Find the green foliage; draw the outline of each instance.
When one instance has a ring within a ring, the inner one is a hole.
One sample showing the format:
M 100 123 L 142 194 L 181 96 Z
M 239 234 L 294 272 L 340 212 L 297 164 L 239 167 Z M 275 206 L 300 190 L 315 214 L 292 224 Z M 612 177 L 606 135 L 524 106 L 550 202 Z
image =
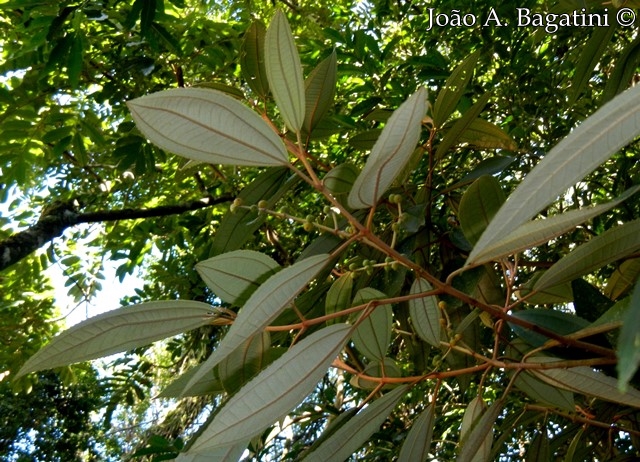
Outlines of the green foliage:
M 43 301 L 43 313 L 25 313 L 27 330 L 17 309 L 37 307 L 34 296 L 16 304 L 18 279 L 33 290 L 44 266 L 60 261 L 78 300 L 90 299 L 99 287 L 102 259 L 86 261 L 71 252 L 84 231 L 74 229 L 44 257 L 26 259 L 2 274 L 9 295 L 1 295 L 8 329 L 31 335 L 10 341 L 32 358 L 7 359 L 2 364 L 23 391 L 38 383 L 30 373 L 122 351 L 108 391 L 107 420 L 117 419 L 117 405 L 144 402 L 150 390 L 163 388 L 162 397 L 181 397 L 179 418 L 154 426 L 154 438 L 140 432 L 136 457 L 152 460 L 238 460 L 243 454 L 256 460 L 431 460 L 487 460 L 513 457 L 527 441 L 526 460 L 557 458 L 597 460 L 639 456 L 640 402 L 637 349 L 638 267 L 637 137 L 640 90 L 628 87 L 637 62 L 636 43 L 626 28 L 561 28 L 552 36 L 543 29 L 506 27 L 438 28 L 428 20 L 431 11 L 469 8 L 449 2 L 372 3 L 370 11 L 341 2 L 285 3 L 287 10 L 238 2 L 137 2 L 2 4 L 5 33 L 0 147 L 3 193 L 14 227 L 3 221 L 2 238 L 39 220 L 35 210 L 55 200 L 78 200 L 78 214 L 100 223 L 104 210 L 152 209 L 181 199 L 211 204 L 198 210 L 145 218 L 116 217 L 89 239 L 97 255 L 119 262 L 120 279 L 142 267 L 148 282 L 125 307 L 77 325 L 49 341 L 56 328 L 43 326 L 52 315 L 51 300 Z M 514 7 L 477 1 L 478 16 L 493 13 L 515 25 Z M 168 359 L 147 349 L 150 342 L 174 336 L 163 345 Z M 540 2 L 530 1 L 521 6 L 542 11 Z

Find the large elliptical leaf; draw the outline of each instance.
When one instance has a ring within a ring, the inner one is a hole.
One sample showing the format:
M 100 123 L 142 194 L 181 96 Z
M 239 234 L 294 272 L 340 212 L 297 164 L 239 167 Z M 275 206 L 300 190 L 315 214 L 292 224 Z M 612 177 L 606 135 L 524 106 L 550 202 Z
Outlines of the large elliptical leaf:
M 640 85 L 624 92 L 603 106 L 554 147 L 528 175 L 510 196 L 495 216 L 470 254 L 467 262 L 472 262 L 487 248 L 500 241 L 555 200 L 568 188 L 596 168 L 640 133 Z
M 243 76 L 252 90 L 264 99 L 270 91 L 266 74 L 264 46 L 265 41 L 266 29 L 265 25 L 261 21 L 257 20 L 253 22 L 245 33 L 242 44 L 240 58 L 241 71 Z
M 458 216 L 461 228 L 466 239 L 473 245 L 478 240 L 492 219 L 506 199 L 499 182 L 496 178 L 490 175 L 486 175 L 479 178 L 466 190 L 461 199 L 458 210 Z
M 238 208 L 233 212 L 229 210 L 225 215 L 216 231 L 211 247 L 211 254 L 216 255 L 239 249 L 263 224 L 266 219 L 267 215 L 251 208 Z M 299 181 L 298 177 L 289 175 L 289 169 L 280 167 L 266 169 L 241 191 L 238 197 L 245 204 L 256 204 L 261 200 L 266 200 L 268 208 L 272 208 L 281 197 Z
M 640 316 L 640 279 L 636 283 L 631 297 L 629 309 L 625 315 L 618 340 L 617 350 L 618 362 L 617 366 L 618 376 L 618 386 L 621 391 L 626 391 L 629 382 L 637 370 L 640 363 L 640 329 L 638 323 Z
M 493 438 L 495 421 L 500 413 L 504 404 L 503 399 L 499 399 L 492 404 L 488 409 L 484 410 L 485 406 L 480 397 L 476 397 L 470 404 L 463 418 L 461 433 L 460 451 L 456 460 L 459 462 L 488 462 Z M 467 420 L 465 430 L 465 420 L 468 412 L 471 416 Z
M 306 107 L 304 123 L 304 129 L 308 134 L 316 127 L 318 123 L 326 114 L 334 102 L 335 89 L 337 82 L 337 56 L 335 50 L 331 54 L 331 55 L 322 61 L 309 75 L 305 81 L 305 91 Z
M 249 250 L 237 250 L 213 257 L 198 263 L 195 268 L 208 287 L 223 301 L 232 305 L 242 305 L 267 277 L 277 272 L 281 268 L 272 258 L 260 252 Z
M 393 318 L 391 311 L 391 305 L 379 305 L 372 311 L 366 319 L 362 320 L 353 333 L 352 340 L 357 349 L 371 361 L 376 360 L 382 361 L 385 358 L 386 352 L 391 341 Z M 354 306 L 364 304 L 371 301 L 387 298 L 385 294 L 373 288 L 366 287 L 360 290 L 354 298 Z
M 421 122 L 426 110 L 426 104 L 427 90 L 422 87 L 411 96 L 392 114 L 375 144 L 362 171 L 356 180 L 348 197 L 348 205 L 355 209 L 373 207 L 408 163 L 420 138 L 421 130 Z
M 398 462 L 424 462 L 428 460 L 429 456 L 429 449 L 431 445 L 435 420 L 435 405 L 429 404 L 413 423 L 405 439 L 398 457 Z
M 527 249 L 547 242 L 569 231 L 578 225 L 616 206 L 640 190 L 640 185 L 629 189 L 617 198 L 609 202 L 582 209 L 568 211 L 543 220 L 541 219 L 525 223 L 501 240 L 487 247 L 480 253 L 476 255 L 473 261 L 468 259 L 467 263 L 476 265 L 484 263 L 517 253 Z
M 575 249 L 557 262 L 538 279 L 534 285 L 533 290 L 542 290 L 572 280 L 640 250 L 640 219 L 638 219 L 610 229 Z
M 78 324 L 60 334 L 28 360 L 16 375 L 19 377 L 30 372 L 64 366 L 75 363 L 94 359 L 144 346 L 156 341 L 209 324 L 213 317 L 214 308 L 208 304 L 195 301 L 178 300 L 174 301 L 156 301 L 118 309 L 101 314 Z
M 200 88 L 177 88 L 147 95 L 133 100 L 127 103 L 137 127 L 152 142 L 163 149 L 187 158 L 213 164 L 223 164 L 245 166 L 283 166 L 289 163 L 285 147 L 278 135 L 253 111 L 233 98 L 215 90 Z
M 218 346 L 190 381 L 185 390 L 196 384 L 217 365 L 252 336 L 261 331 L 271 323 L 317 275 L 331 258 L 326 253 L 306 258 L 284 269 L 267 279 L 251 296 L 239 312 L 236 320 Z
M 447 79 L 444 86 L 440 91 L 433 106 L 433 120 L 436 127 L 441 127 L 455 110 L 465 90 L 467 85 L 473 74 L 473 71 L 480 55 L 480 51 L 476 51 L 470 55 L 460 64 L 456 68 Z
M 190 451 L 187 453 L 181 453 L 175 460 L 175 462 L 209 462 L 213 461 L 218 462 L 239 462 L 249 443 L 245 441 L 239 443 L 210 450 L 198 451 Z
M 285 415 L 305 398 L 322 377 L 345 343 L 350 333 L 351 326 L 344 324 L 335 324 L 315 332 L 297 344 L 254 378 L 228 401 L 190 448 L 189 452 L 193 451 L 197 452 L 241 442 L 258 434 L 270 425 Z
M 441 333 L 442 327 L 440 321 L 442 317 L 438 303 L 438 298 L 434 295 L 409 300 L 409 311 L 412 323 L 415 330 L 419 337 L 423 340 L 436 347 L 440 347 Z M 410 293 L 412 295 L 434 290 L 427 280 L 420 278 L 416 278 L 411 287 Z
M 305 116 L 305 93 L 301 62 L 295 44 L 289 24 L 282 10 L 278 9 L 275 14 L 267 30 L 265 38 L 265 66 L 268 80 L 275 102 L 286 125 L 292 132 L 300 132 Z
M 615 378 L 610 377 L 587 366 L 578 366 L 580 367 L 549 369 L 531 369 L 530 372 L 539 379 L 553 386 L 590 396 L 594 396 L 603 400 L 637 408 L 640 409 L 640 391 L 634 388 L 627 388 L 624 393 L 619 391 L 618 382 Z M 535 356 L 529 359 L 527 363 L 543 363 L 548 364 L 559 360 L 556 358 Z
M 398 402 L 407 391 L 408 387 L 399 387 L 369 404 L 364 410 L 359 412 L 328 438 L 316 449 L 304 458 L 304 462 L 343 461 L 353 455 L 369 438 L 375 432 L 379 429 Z

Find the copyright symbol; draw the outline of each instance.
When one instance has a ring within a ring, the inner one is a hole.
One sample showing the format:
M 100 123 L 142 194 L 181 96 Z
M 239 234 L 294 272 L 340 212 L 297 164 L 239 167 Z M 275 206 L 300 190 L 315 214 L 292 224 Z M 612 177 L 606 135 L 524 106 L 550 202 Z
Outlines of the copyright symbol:
M 636 13 L 630 8 L 622 8 L 617 11 L 616 18 L 618 23 L 622 26 L 627 27 L 633 25 L 635 21 L 636 17 Z

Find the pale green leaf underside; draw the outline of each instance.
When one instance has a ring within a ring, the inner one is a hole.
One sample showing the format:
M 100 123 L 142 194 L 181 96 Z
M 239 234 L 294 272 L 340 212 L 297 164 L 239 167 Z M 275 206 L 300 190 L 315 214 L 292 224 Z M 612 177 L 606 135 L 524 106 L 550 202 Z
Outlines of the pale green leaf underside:
M 214 368 L 221 361 L 252 336 L 265 328 L 279 315 L 321 270 L 330 258 L 328 254 L 320 254 L 302 260 L 282 270 L 269 278 L 254 292 L 240 311 L 234 323 L 213 353 L 205 362 L 198 373 L 193 377 L 187 388 L 194 385 Z
M 467 57 L 463 62 L 458 65 L 447 79 L 444 86 L 440 91 L 433 106 L 433 119 L 436 127 L 441 127 L 455 110 L 464 92 L 467 85 L 473 74 L 473 71 L 480 55 L 480 51 L 476 51 Z
M 256 435 L 285 415 L 305 398 L 322 377 L 345 343 L 350 333 L 351 326 L 344 324 L 335 324 L 316 332 L 295 345 L 287 352 L 254 378 L 228 401 L 189 450 L 198 452 L 241 442 Z
M 518 375 L 514 382 L 515 386 L 531 398 L 542 403 L 546 403 L 569 412 L 575 411 L 575 401 L 571 392 L 557 387 L 552 386 L 536 378 L 527 372 L 523 372 Z
M 551 385 L 582 394 L 599 398 L 606 401 L 613 402 L 638 408 L 640 408 L 640 391 L 634 388 L 628 388 L 625 393 L 619 392 L 617 380 L 594 370 L 586 366 L 579 366 L 581 367 L 542 370 L 532 369 L 531 373 L 543 381 Z M 548 363 L 558 360 L 554 358 L 540 357 L 530 358 L 529 362 L 539 362 Z
M 640 219 L 611 229 L 583 244 L 557 262 L 539 278 L 532 289 L 537 290 L 542 290 L 574 279 L 640 250 Z
M 606 203 L 579 210 L 572 210 L 544 219 L 527 222 L 519 227 L 513 232 L 501 240 L 487 247 L 472 260 L 468 260 L 468 264 L 480 264 L 520 252 L 527 249 L 547 242 L 569 231 L 578 225 L 616 206 L 637 192 L 640 187 L 632 187 L 616 199 Z
M 407 391 L 407 387 L 399 387 L 371 403 L 363 410 L 353 417 L 304 459 L 305 462 L 311 462 L 342 461 L 353 455 L 369 438 L 374 432 L 378 430 L 387 417 L 393 410 L 399 400 Z
M 472 262 L 489 247 L 500 241 L 555 200 L 568 188 L 596 168 L 640 133 L 640 86 L 636 86 L 619 95 L 592 115 L 552 149 L 528 175 L 510 196 L 495 216 L 470 254 L 468 261 Z
M 353 334 L 352 339 L 356 348 L 370 360 L 376 359 L 382 361 L 386 355 L 386 351 L 391 340 L 391 335 L 393 319 L 390 305 L 381 305 L 376 307 L 370 315 L 359 324 Z M 354 305 L 359 305 L 374 300 L 387 298 L 385 294 L 375 289 L 366 287 L 360 290 L 354 298 Z
M 280 267 L 272 258 L 260 252 L 248 250 L 236 250 L 200 262 L 196 265 L 196 269 L 203 280 L 216 296 L 225 302 L 233 305 L 243 302 L 247 297 L 247 291 L 255 290 L 266 275 L 277 272 Z
M 337 81 L 337 57 L 335 49 L 331 55 L 324 60 L 310 73 L 305 82 L 305 91 L 306 107 L 304 123 L 304 128 L 309 134 L 318 123 L 326 114 L 333 104 L 334 100 L 335 89 Z
M 247 440 L 233 445 L 200 451 L 191 451 L 181 454 L 173 461 L 178 462 L 238 462 L 241 458 L 249 443 Z
M 288 157 L 284 145 L 279 137 L 256 113 L 233 98 L 215 90 L 200 88 L 177 88 L 140 97 L 127 103 L 137 127 L 152 142 L 163 149 L 187 158 L 208 163 L 249 166 L 280 166 L 288 164 Z
M 497 179 L 490 175 L 486 175 L 477 179 L 465 192 L 460 201 L 458 213 L 461 228 L 466 239 L 472 244 L 476 243 L 495 214 L 499 209 L 505 200 L 505 196 Z
M 612 274 L 609 279 L 603 293 L 606 296 L 612 300 L 618 300 L 633 287 L 635 282 L 640 275 L 640 258 L 631 258 L 621 263 Z
M 617 345 L 618 363 L 617 367 L 619 383 L 619 389 L 623 391 L 627 389 L 628 383 L 635 373 L 640 363 L 640 326 L 638 322 L 640 318 L 640 280 L 637 281 L 631 297 L 628 310 L 625 314 Z
M 269 93 L 269 87 L 266 75 L 264 49 L 264 45 L 266 32 L 266 28 L 262 22 L 255 20 L 250 26 L 245 33 L 241 47 L 240 59 L 241 71 L 243 76 L 253 91 L 264 98 Z
M 365 208 L 374 206 L 409 161 L 421 135 L 421 123 L 426 111 L 426 102 L 427 90 L 422 87 L 411 96 L 392 114 L 375 144 L 362 171 L 356 180 L 348 197 L 348 205 L 355 209 Z
M 298 132 L 301 128 L 305 115 L 305 93 L 301 62 L 295 44 L 289 24 L 282 10 L 278 9 L 275 14 L 267 30 L 265 38 L 265 68 L 270 87 L 276 104 L 287 127 L 294 132 Z
M 400 453 L 398 457 L 398 462 L 421 462 L 427 460 L 432 439 L 435 420 L 435 408 L 431 403 L 418 417 L 413 423 L 402 446 Z
M 493 428 L 496 420 L 504 404 L 504 400 L 500 399 L 492 404 L 481 416 L 473 426 L 470 432 L 465 436 L 458 456 L 456 462 L 487 462 L 491 449 L 493 438 Z
M 208 374 L 205 378 L 200 380 L 196 385 L 190 387 L 187 394 L 185 391 L 191 379 L 198 371 L 202 367 L 202 363 L 187 370 L 174 380 L 167 386 L 162 391 L 158 396 L 160 398 L 178 398 L 188 396 L 198 396 L 223 393 L 224 389 L 220 380 L 217 376 L 212 373 Z
M 434 295 L 413 299 L 409 301 L 409 310 L 412 323 L 418 336 L 430 344 L 436 347 L 440 347 L 441 333 L 441 326 L 440 322 L 441 316 L 440 310 L 438 306 L 438 298 Z M 417 278 L 413 283 L 410 290 L 410 295 L 426 292 L 433 290 L 432 286 L 425 279 Z
M 441 159 L 449 149 L 457 143 L 462 133 L 470 126 L 471 122 L 479 116 L 486 106 L 491 96 L 491 92 L 487 92 L 480 97 L 477 102 L 458 119 L 447 131 L 444 137 L 437 147 L 436 154 L 436 159 Z
M 74 326 L 60 334 L 27 361 L 17 375 L 20 376 L 30 372 L 58 367 L 102 357 L 147 345 L 155 341 L 209 324 L 213 316 L 213 308 L 210 304 L 194 301 L 178 300 L 151 302 L 129 307 L 125 307 L 96 316 Z

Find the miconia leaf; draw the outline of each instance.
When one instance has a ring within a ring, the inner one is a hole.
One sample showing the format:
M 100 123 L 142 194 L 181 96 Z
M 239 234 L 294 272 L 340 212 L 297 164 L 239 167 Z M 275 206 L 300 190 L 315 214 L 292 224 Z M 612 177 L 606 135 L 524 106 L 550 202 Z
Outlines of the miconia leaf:
M 190 451 L 187 453 L 181 453 L 175 460 L 175 462 L 209 462 L 213 461 L 218 462 L 237 462 L 240 460 L 248 445 L 248 441 L 244 441 L 239 443 L 223 447 L 201 451 Z
M 409 300 L 409 310 L 411 321 L 418 336 L 430 344 L 436 347 L 440 347 L 441 333 L 441 321 L 442 315 L 438 303 L 438 298 L 434 295 Z M 416 278 L 412 284 L 410 291 L 411 296 L 412 295 L 434 290 L 427 280 L 420 278 Z
M 348 143 L 349 146 L 359 150 L 364 151 L 370 150 L 374 147 L 382 132 L 382 129 L 375 128 L 358 133 L 353 136 L 349 138 Z
M 228 210 L 216 231 L 212 244 L 212 254 L 216 255 L 239 249 L 263 224 L 267 216 L 249 208 L 239 208 L 232 212 Z M 248 186 L 241 191 L 238 197 L 246 205 L 256 204 L 261 200 L 266 200 L 270 208 L 290 189 L 300 180 L 297 176 L 289 176 L 289 168 L 270 168 L 259 174 Z
M 468 261 L 471 262 L 488 247 L 500 241 L 559 197 L 567 189 L 590 172 L 638 135 L 640 131 L 640 87 L 636 86 L 617 96 L 589 117 L 551 150 L 544 157 L 513 192 L 495 216 L 469 256 Z
M 480 397 L 476 397 L 469 405 L 463 417 L 463 422 L 461 430 L 460 452 L 456 460 L 458 462 L 488 462 L 491 452 L 491 448 L 493 441 L 493 428 L 496 420 L 504 404 L 502 399 L 497 400 L 485 411 L 486 406 Z M 470 414 L 468 422 L 465 426 L 465 419 L 468 413 Z M 462 428 L 468 429 L 463 432 Z
M 634 283 L 640 275 L 640 258 L 632 258 L 621 263 L 611 275 L 604 290 L 604 295 L 613 300 L 617 300 L 629 291 L 634 285 Z
M 330 193 L 335 196 L 348 193 L 350 192 L 356 179 L 357 179 L 359 172 L 357 168 L 351 164 L 345 163 L 344 164 L 340 164 L 335 167 L 326 174 L 323 179 L 323 183 Z
M 526 303 L 533 305 L 552 304 L 567 303 L 573 301 L 573 296 L 572 285 L 570 281 L 565 282 L 565 283 L 553 286 L 541 291 L 537 291 L 532 294 L 532 289 L 537 281 L 544 273 L 547 270 L 535 272 L 529 280 L 520 287 L 515 293 L 518 298 L 523 299 L 526 297 Z
M 282 10 L 278 9 L 275 14 L 267 30 L 265 38 L 265 64 L 268 81 L 276 104 L 287 127 L 294 132 L 299 132 L 305 118 L 305 94 L 301 63 L 289 24 Z
M 525 462 L 547 462 L 554 459 L 550 455 L 549 441 L 547 435 L 547 431 L 545 426 L 537 431 L 533 439 L 528 446 L 526 454 Z
M 478 178 L 485 175 L 492 175 L 501 172 L 515 160 L 515 158 L 510 156 L 505 156 L 497 155 L 483 160 L 459 181 L 443 190 L 443 193 L 457 189 L 472 182 Z
M 306 104 L 304 124 L 304 129 L 307 133 L 311 133 L 318 123 L 327 113 L 333 104 L 337 79 L 337 57 L 335 49 L 330 55 L 314 68 L 305 81 L 305 98 Z
M 488 102 L 491 96 L 491 92 L 487 92 L 480 97 L 476 103 L 469 109 L 447 130 L 444 137 L 436 149 L 436 158 L 440 160 L 451 147 L 455 146 L 463 132 L 465 131 L 484 109 Z
M 612 15 L 610 13 L 606 26 L 594 28 L 589 39 L 581 48 L 569 90 L 569 98 L 568 105 L 572 107 L 584 89 L 592 78 L 594 70 L 599 63 L 603 55 L 606 51 L 613 35 L 617 28 L 617 24 Z
M 150 141 L 163 149 L 187 158 L 213 164 L 223 164 L 245 166 L 283 166 L 289 163 L 287 153 L 281 139 L 256 113 L 233 98 L 215 90 L 200 88 L 175 88 L 137 98 L 126 103 L 137 126 Z
M 329 315 L 350 307 L 352 298 L 353 278 L 353 273 L 347 272 L 335 280 L 327 292 L 325 303 L 325 314 Z M 333 319 L 327 321 L 327 324 L 331 324 L 337 321 Z
M 193 377 L 198 371 L 202 367 L 202 363 L 189 369 L 174 380 L 166 387 L 162 391 L 158 396 L 160 398 L 178 398 L 188 396 L 197 396 L 219 394 L 225 391 L 218 377 L 213 373 L 200 380 L 196 386 L 190 387 L 188 392 L 185 392 L 187 386 Z
M 472 147 L 483 149 L 492 149 L 517 150 L 518 146 L 514 140 L 502 129 L 496 125 L 483 119 L 477 118 L 471 122 L 465 131 L 461 133 L 458 141 Z
M 241 442 L 260 433 L 270 425 L 285 415 L 298 404 L 311 392 L 344 345 L 350 333 L 351 326 L 344 324 L 336 324 L 324 328 L 312 334 L 294 346 L 242 388 L 228 400 L 212 421 L 190 448 L 189 452 L 198 452 Z
M 486 228 L 495 214 L 503 204 L 506 198 L 497 179 L 490 175 L 486 175 L 477 179 L 465 192 L 460 201 L 458 212 L 458 216 L 463 233 L 466 238 L 471 244 L 475 244 Z
M 527 321 L 537 326 L 544 328 L 561 335 L 567 335 L 589 326 L 589 322 L 573 314 L 550 309 L 531 309 L 529 310 L 515 311 L 511 315 L 515 318 Z M 514 333 L 534 347 L 540 347 L 549 340 L 546 336 L 517 325 L 508 323 Z
M 330 256 L 326 254 L 321 254 L 306 258 L 278 272 L 265 281 L 251 296 L 239 312 L 236 320 L 213 353 L 203 364 L 200 370 L 192 379 L 189 386 L 194 385 L 224 359 L 251 337 L 265 328 L 279 315 L 323 268 L 328 263 Z
M 577 278 L 640 250 L 640 219 L 638 219 L 607 230 L 600 235 L 581 245 L 557 262 L 539 278 L 533 287 L 533 290 L 542 290 Z
M 618 362 L 617 366 L 618 376 L 618 383 L 620 391 L 626 391 L 629 382 L 638 369 L 640 362 L 640 326 L 638 322 L 640 318 L 640 278 L 636 283 L 630 301 L 628 310 L 625 315 L 618 340 L 617 349 Z
M 575 402 L 572 392 L 556 387 L 552 386 L 536 378 L 527 372 L 522 372 L 515 378 L 514 385 L 532 399 L 538 402 L 542 403 L 570 412 L 575 411 Z
M 230 252 L 199 262 L 195 267 L 200 276 L 215 295 L 225 302 L 232 305 L 242 305 L 259 286 L 264 281 L 280 269 L 278 263 L 268 256 L 260 252 L 249 250 L 238 250 Z
M 429 404 L 425 410 L 415 419 L 406 437 L 399 454 L 398 458 L 398 462 L 426 462 L 429 457 L 429 451 L 432 439 L 435 421 L 435 405 Z
M 385 377 L 390 378 L 397 378 L 402 376 L 401 370 L 393 359 L 386 357 L 381 362 L 379 361 L 370 362 L 363 370 L 363 374 L 367 376 L 381 378 Z M 380 383 L 380 381 L 371 380 L 358 376 L 353 376 L 350 382 L 354 387 L 365 389 L 375 389 Z M 393 388 L 394 384 L 385 384 L 382 389 Z
M 391 341 L 393 317 L 391 311 L 391 305 L 379 305 L 372 311 L 370 315 L 357 326 L 352 337 L 353 342 L 357 349 L 370 360 L 375 360 L 382 361 L 386 355 L 386 351 Z M 365 288 L 358 291 L 353 302 L 354 306 L 359 305 L 375 300 L 387 298 L 385 294 L 375 289 L 369 288 Z
M 505 257 L 547 242 L 569 231 L 578 225 L 616 206 L 640 190 L 640 185 L 629 189 L 614 200 L 588 208 L 566 211 L 548 218 L 531 221 L 522 225 L 503 239 L 487 247 L 472 260 L 467 260 L 467 264 L 479 264 Z
M 83 361 L 90 360 L 144 346 L 156 341 L 209 324 L 214 317 L 214 309 L 211 305 L 196 301 L 176 300 L 150 302 L 110 311 L 91 318 L 76 325 L 56 336 L 25 363 L 18 373 L 17 378 L 30 372 L 64 366 Z
M 266 27 L 260 20 L 254 20 L 245 33 L 241 47 L 240 60 L 241 71 L 244 78 L 252 90 L 258 95 L 265 98 L 269 91 L 269 86 L 266 74 L 265 59 L 265 43 Z
M 226 392 L 230 394 L 236 391 L 247 382 L 262 369 L 262 361 L 271 344 L 269 332 L 264 331 L 255 335 L 225 358 L 218 365 L 218 376 Z
M 343 461 L 353 455 L 383 423 L 393 410 L 397 403 L 407 391 L 408 387 L 399 387 L 367 405 L 367 407 L 359 412 L 328 438 L 315 450 L 305 457 L 305 462 Z
M 446 121 L 456 108 L 473 73 L 474 68 L 480 55 L 479 50 L 469 55 L 460 65 L 459 64 L 446 81 L 444 87 L 440 90 L 433 107 L 433 119 L 435 127 L 441 127 Z
M 610 377 L 587 366 L 578 366 L 580 367 L 551 369 L 531 369 L 530 372 L 539 379 L 551 385 L 582 394 L 599 398 L 606 401 L 617 403 L 637 408 L 640 408 L 640 391 L 629 386 L 623 394 L 618 388 L 618 382 L 615 378 Z M 536 357 L 529 358 L 528 363 L 543 363 L 547 364 L 558 360 L 557 358 L 545 357 Z
M 348 198 L 348 205 L 355 209 L 371 207 L 375 205 L 409 161 L 420 138 L 421 130 L 421 123 L 426 111 L 426 104 L 427 90 L 422 87 L 411 96 L 392 114 L 375 144 L 363 169 L 354 184 Z

